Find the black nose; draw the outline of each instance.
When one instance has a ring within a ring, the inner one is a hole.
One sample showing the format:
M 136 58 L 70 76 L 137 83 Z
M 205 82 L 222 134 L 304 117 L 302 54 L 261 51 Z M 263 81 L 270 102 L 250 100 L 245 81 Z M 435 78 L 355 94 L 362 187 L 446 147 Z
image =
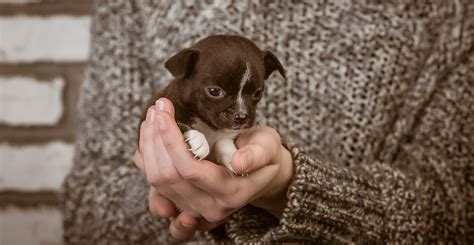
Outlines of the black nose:
M 237 112 L 234 116 L 234 121 L 237 123 L 241 124 L 245 122 L 247 118 L 247 113 L 241 112 Z

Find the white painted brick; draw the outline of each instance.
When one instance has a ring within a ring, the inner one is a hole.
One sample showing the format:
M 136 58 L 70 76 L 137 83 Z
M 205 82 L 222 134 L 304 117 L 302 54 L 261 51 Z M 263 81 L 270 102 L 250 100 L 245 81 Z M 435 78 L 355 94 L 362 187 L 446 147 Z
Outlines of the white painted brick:
M 50 81 L 38 81 L 32 78 L 24 77 L 0 77 L 0 123 L 11 125 L 55 125 L 61 117 L 63 112 L 62 92 L 65 84 L 64 80 L 60 78 L 56 78 Z
M 73 145 L 60 142 L 53 142 L 46 145 L 38 146 L 13 146 L 6 144 L 0 144 L 0 191 L 5 189 L 14 190 L 34 191 L 39 190 L 59 190 L 65 177 L 72 166 L 74 147 Z
M 5 209 L 0 210 L 0 244 L 5 245 L 18 245 L 16 244 L 27 245 L 62 244 L 62 236 L 63 232 L 62 225 L 62 213 L 57 209 L 42 207 L 34 209 L 19 209 L 10 207 Z
M 0 17 L 0 62 L 29 62 L 42 60 L 57 61 L 84 61 L 88 57 L 90 37 L 90 17 L 86 16 L 75 17 L 71 16 L 56 15 L 48 17 L 30 17 L 24 16 Z

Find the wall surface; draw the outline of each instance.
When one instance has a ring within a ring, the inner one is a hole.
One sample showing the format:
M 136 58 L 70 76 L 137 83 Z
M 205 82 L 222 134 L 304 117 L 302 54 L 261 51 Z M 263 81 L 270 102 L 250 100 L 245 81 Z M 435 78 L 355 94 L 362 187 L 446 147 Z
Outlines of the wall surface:
M 0 245 L 19 244 L 62 244 L 62 215 L 59 208 L 59 195 L 62 182 L 72 165 L 76 124 L 76 103 L 90 44 L 90 18 L 91 0 L 0 0 Z

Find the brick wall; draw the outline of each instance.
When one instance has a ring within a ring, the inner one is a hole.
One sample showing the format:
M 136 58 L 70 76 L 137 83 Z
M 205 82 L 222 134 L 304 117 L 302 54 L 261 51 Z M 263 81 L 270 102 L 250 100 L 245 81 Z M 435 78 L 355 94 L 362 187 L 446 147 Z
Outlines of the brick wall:
M 71 167 L 76 126 L 76 103 L 85 65 L 89 50 L 89 37 L 91 0 L 0 0 L 0 245 L 17 244 L 61 244 L 62 234 L 62 215 L 59 208 L 59 193 L 63 179 Z

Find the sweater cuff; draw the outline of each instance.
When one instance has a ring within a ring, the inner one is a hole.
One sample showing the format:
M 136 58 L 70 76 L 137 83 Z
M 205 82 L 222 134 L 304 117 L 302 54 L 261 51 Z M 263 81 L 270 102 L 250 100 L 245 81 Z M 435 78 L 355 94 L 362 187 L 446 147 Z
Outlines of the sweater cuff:
M 227 235 L 236 242 L 260 241 L 333 241 L 346 242 L 359 240 L 357 234 L 362 235 L 364 241 L 369 242 L 384 239 L 371 231 L 382 230 L 383 222 L 383 209 L 384 205 L 381 200 L 379 189 L 345 168 L 338 168 L 310 157 L 299 148 L 291 144 L 283 144 L 292 153 L 295 169 L 295 174 L 288 188 L 287 196 L 288 201 L 280 220 L 265 211 L 249 205 L 236 212 L 226 224 Z

